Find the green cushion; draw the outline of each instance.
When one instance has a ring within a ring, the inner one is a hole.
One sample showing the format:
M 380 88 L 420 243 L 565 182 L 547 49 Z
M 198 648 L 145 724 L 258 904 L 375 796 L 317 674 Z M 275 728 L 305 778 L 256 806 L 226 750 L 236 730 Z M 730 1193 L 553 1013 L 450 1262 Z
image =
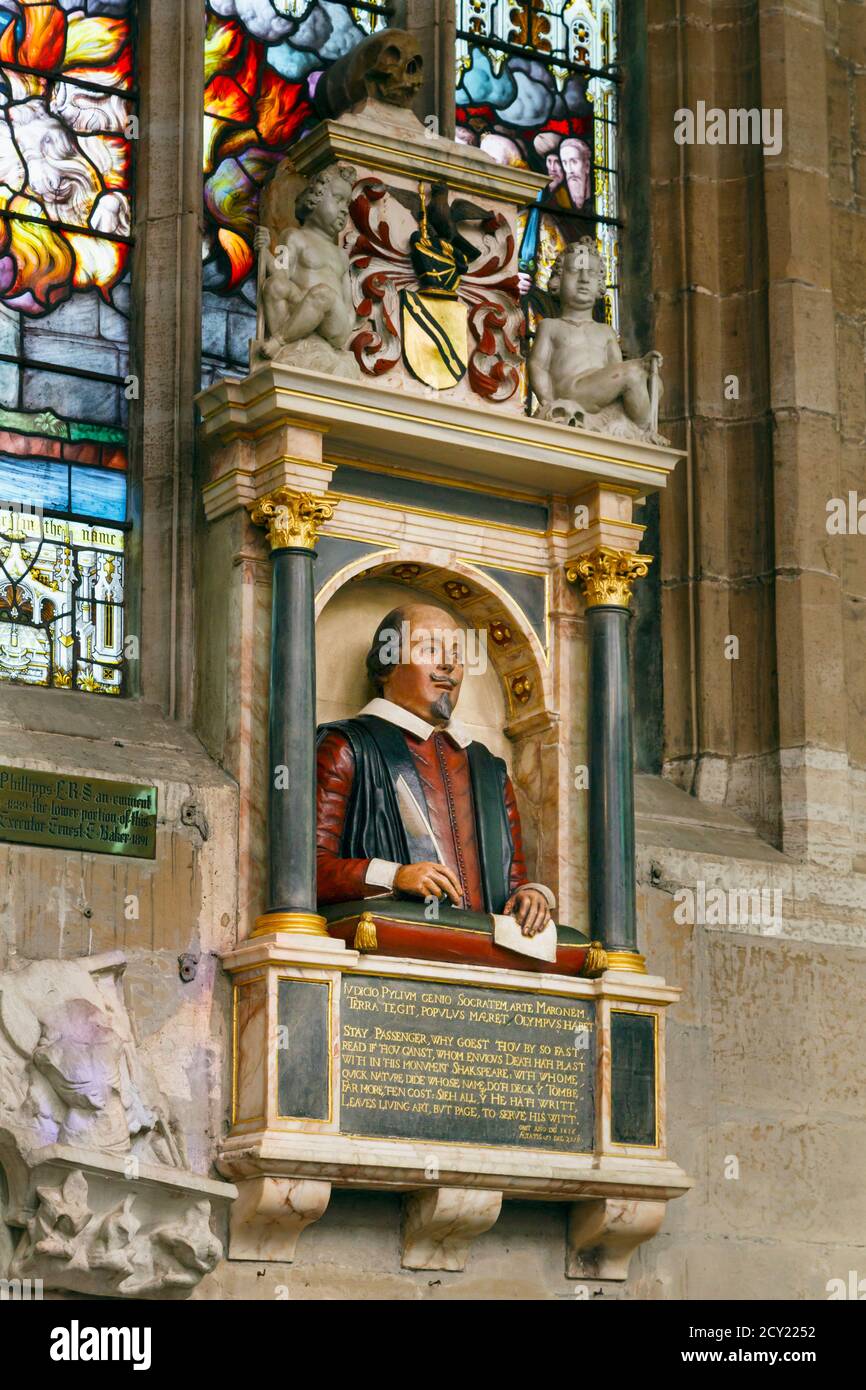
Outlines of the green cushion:
M 423 923 L 434 926 L 440 923 L 457 928 L 493 935 L 493 923 L 489 915 L 455 908 L 451 906 L 439 906 L 437 918 L 426 917 L 427 906 L 424 902 L 414 899 L 398 899 L 390 897 L 376 897 L 334 904 L 318 908 L 329 923 L 370 912 L 378 917 Z M 563 924 L 557 924 L 557 938 L 560 945 L 584 946 L 589 944 L 589 939 L 575 929 Z

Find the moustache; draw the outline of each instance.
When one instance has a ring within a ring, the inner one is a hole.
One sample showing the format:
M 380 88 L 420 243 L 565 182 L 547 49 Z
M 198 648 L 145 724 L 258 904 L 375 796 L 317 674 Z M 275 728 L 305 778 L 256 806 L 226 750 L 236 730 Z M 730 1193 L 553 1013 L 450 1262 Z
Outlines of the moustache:
M 450 689 L 452 689 L 456 687 L 458 683 L 454 678 L 443 676 L 435 676 L 431 678 L 435 684 L 446 686 Z

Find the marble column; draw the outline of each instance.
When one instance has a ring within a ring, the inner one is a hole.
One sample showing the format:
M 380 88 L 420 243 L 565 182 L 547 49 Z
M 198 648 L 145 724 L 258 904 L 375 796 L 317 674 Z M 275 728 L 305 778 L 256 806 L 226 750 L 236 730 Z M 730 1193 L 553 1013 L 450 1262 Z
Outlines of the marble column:
M 652 557 L 599 544 L 566 565 L 567 579 L 581 582 L 585 598 L 589 646 L 589 715 L 588 720 L 590 907 L 590 937 L 601 942 L 608 955 L 608 968 L 645 973 L 644 957 L 637 950 L 635 898 L 635 844 L 631 694 L 628 648 L 629 607 L 634 580 L 647 574 Z
M 314 583 L 313 565 L 319 526 L 333 516 L 333 506 L 320 497 L 281 486 L 249 506 L 253 522 L 267 527 L 273 573 L 269 722 L 268 831 L 269 883 L 267 912 L 256 920 L 254 936 L 281 931 L 327 937 L 325 921 L 316 911 L 315 814 L 315 742 L 316 708 Z

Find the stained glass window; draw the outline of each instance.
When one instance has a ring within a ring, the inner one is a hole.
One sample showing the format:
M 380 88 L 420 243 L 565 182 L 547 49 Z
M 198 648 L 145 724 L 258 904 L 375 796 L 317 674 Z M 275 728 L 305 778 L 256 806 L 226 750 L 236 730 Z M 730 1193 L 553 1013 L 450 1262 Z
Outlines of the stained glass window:
M 132 141 L 137 137 L 133 42 L 133 0 L 0 0 L 0 679 L 118 694 L 123 690 L 124 525 L 127 512 L 128 400 L 136 391 L 129 370 L 129 268 L 132 216 Z
M 261 185 L 290 144 L 315 122 L 311 99 L 319 74 L 367 35 L 388 26 L 392 10 L 386 3 L 338 3 L 334 0 L 207 0 L 204 115 L 204 189 L 205 217 L 203 323 L 203 385 L 222 374 L 244 374 L 248 369 L 249 339 L 255 336 L 255 290 L 253 242 Z
M 548 173 L 549 183 L 538 204 L 522 222 L 520 260 L 525 278 L 545 290 L 555 257 L 566 244 L 588 234 L 595 235 L 606 266 L 605 306 L 607 319 L 618 329 L 618 265 L 619 213 L 617 199 L 616 129 L 618 92 L 616 0 L 457 0 L 457 139 L 483 147 L 499 161 Z

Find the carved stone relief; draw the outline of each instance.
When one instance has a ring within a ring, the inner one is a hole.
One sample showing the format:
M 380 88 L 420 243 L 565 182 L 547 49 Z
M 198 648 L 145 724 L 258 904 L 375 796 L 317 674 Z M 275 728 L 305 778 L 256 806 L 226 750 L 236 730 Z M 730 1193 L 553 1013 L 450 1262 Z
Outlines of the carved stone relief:
M 45 1287 L 104 1295 L 169 1297 L 186 1294 L 218 1261 L 223 1249 L 210 1227 L 214 1204 L 232 1200 L 234 1188 L 187 1172 L 181 1136 L 149 1070 L 141 1061 L 120 986 L 126 958 L 117 952 L 83 959 L 35 961 L 17 970 L 0 973 L 0 1166 L 5 1176 L 3 1217 L 7 1267 L 12 1277 L 42 1278 Z

